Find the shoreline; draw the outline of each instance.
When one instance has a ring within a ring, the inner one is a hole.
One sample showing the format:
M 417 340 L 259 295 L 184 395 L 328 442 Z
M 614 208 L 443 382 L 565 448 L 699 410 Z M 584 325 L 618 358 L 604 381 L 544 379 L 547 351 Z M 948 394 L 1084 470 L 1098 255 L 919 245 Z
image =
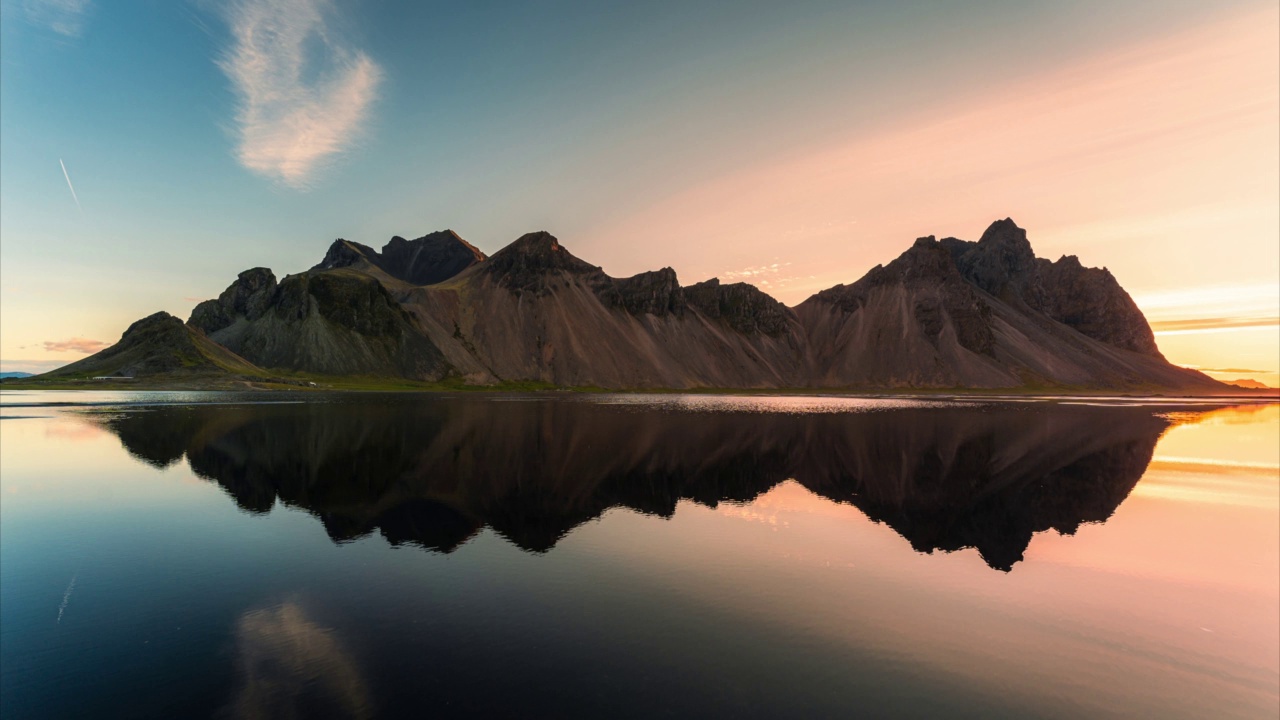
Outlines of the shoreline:
M 1280 389 L 1264 390 L 1241 389 L 1237 392 L 1200 392 L 1155 388 L 1106 389 L 1061 387 L 1001 388 L 926 388 L 904 387 L 820 388 L 609 388 L 586 386 L 559 386 L 537 382 L 517 382 L 492 385 L 468 385 L 460 383 L 433 383 L 394 379 L 273 378 L 269 380 L 231 379 L 206 380 L 193 378 L 187 381 L 168 379 L 115 380 L 109 381 L 75 380 L 24 382 L 20 381 L 0 381 L 0 392 L 13 391 L 218 392 L 377 393 L 451 394 L 456 393 L 569 395 L 574 394 L 752 396 L 806 397 L 920 397 L 1039 398 L 1050 399 L 1069 398 L 1241 400 L 1264 400 L 1280 403 Z

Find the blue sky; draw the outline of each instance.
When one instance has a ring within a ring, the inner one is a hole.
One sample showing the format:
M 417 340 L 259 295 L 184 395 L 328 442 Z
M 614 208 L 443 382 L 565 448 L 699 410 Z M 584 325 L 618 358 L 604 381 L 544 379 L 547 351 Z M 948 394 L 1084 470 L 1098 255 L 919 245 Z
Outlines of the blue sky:
M 1133 218 L 1079 205 L 1079 193 L 1104 177 L 1117 188 L 1136 187 L 1142 176 L 1110 169 L 1108 157 L 1070 173 L 1046 166 L 1063 187 L 1030 192 L 1026 179 L 993 188 L 962 212 L 945 204 L 940 186 L 896 193 L 896 203 L 858 203 L 867 194 L 843 175 L 820 187 L 835 199 L 808 207 L 805 193 L 760 219 L 738 211 L 708 188 L 749 177 L 809 157 L 837 157 L 837 149 L 994 106 L 1031 88 L 1063 88 L 1106 58 L 1117 73 L 1204 55 L 1221 37 L 1270 19 L 1275 3 L 1150 1 L 1051 3 L 774 2 L 514 3 L 341 2 L 248 0 L 230 5 L 202 1 L 0 0 L 0 365 L 36 369 L 80 358 L 73 340 L 111 342 L 133 320 L 162 308 L 184 317 L 197 300 L 216 295 L 241 269 L 264 264 L 282 275 L 313 265 L 336 236 L 381 246 L 393 233 L 411 237 L 449 226 L 489 253 L 529 230 L 550 229 L 575 253 L 619 276 L 671 264 L 687 283 L 711 277 L 772 277 L 771 291 L 790 304 L 819 288 L 855 279 L 926 233 L 975 237 L 989 220 L 1014 214 L 1043 254 L 1077 252 L 1086 263 L 1133 270 L 1119 278 L 1136 293 L 1243 284 L 1256 289 L 1248 312 L 1269 314 L 1267 287 L 1280 273 L 1265 247 L 1276 240 L 1274 214 L 1252 199 L 1272 190 L 1271 147 L 1220 172 L 1238 179 L 1188 222 L 1185 189 L 1171 188 Z M 1261 253 L 1262 268 L 1179 267 L 1151 277 L 1141 271 L 1142 231 L 1129 254 L 1106 251 L 1129 228 L 1154 226 L 1153 217 L 1185 229 L 1212 222 L 1240 228 L 1240 252 Z M 1195 131 L 1249 137 L 1273 125 L 1271 103 L 1236 114 L 1253 124 L 1203 119 L 1150 152 L 1190 147 Z M 1028 155 L 977 169 L 1007 179 L 1044 158 Z M 1096 142 L 1116 129 L 1101 122 L 1065 142 Z M 1180 87 L 1172 77 L 1152 104 L 1208 89 Z M 1227 101 L 1274 90 L 1265 72 Z M 972 182 L 972 168 L 928 181 Z M 1062 193 L 1073 201 L 1055 209 L 1043 197 Z M 699 192 L 723 201 L 697 212 Z M 1218 75 L 1202 78 L 1206 88 L 1223 86 Z M 1272 52 L 1267 40 L 1252 38 L 1261 53 Z M 785 278 L 773 266 L 797 268 Z

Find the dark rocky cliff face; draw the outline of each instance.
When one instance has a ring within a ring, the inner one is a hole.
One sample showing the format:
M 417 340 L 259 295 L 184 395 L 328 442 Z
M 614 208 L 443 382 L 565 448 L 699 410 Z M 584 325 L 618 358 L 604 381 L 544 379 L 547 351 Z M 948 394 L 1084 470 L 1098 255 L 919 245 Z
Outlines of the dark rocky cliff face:
M 194 308 L 188 324 L 209 334 L 230 326 L 239 315 L 253 320 L 261 316 L 268 306 L 278 284 L 271 270 L 259 267 L 244 271 L 217 299 L 202 302 Z
M 325 260 L 337 267 L 290 276 L 277 283 L 272 272 L 260 267 L 242 274 L 218 299 L 197 305 L 189 321 L 189 326 L 259 366 L 284 370 L 332 374 L 346 374 L 438 379 L 450 371 L 439 350 L 418 330 L 408 312 L 377 279 L 342 264 L 360 256 L 360 246 L 340 241 L 331 246 Z
M 383 248 L 378 266 L 393 276 L 414 285 L 430 285 L 450 279 L 473 265 L 485 260 L 485 255 L 451 230 L 434 232 L 413 240 L 406 240 L 398 236 L 393 237 Z
M 384 246 L 381 253 L 368 246 L 340 239 L 333 242 L 321 263 L 311 270 L 325 270 L 351 267 L 358 268 L 364 263 L 381 270 L 391 277 L 413 285 L 431 285 L 450 279 L 470 267 L 485 260 L 485 255 L 450 229 L 434 232 L 411 241 L 396 235 Z
M 1132 299 L 1106 269 L 1084 268 L 1074 256 L 1067 256 L 1054 263 L 1035 256 L 1024 230 L 1007 218 L 991 224 L 977 244 L 949 238 L 942 242 L 949 250 L 961 274 L 975 285 L 1003 301 L 1039 312 L 1096 340 L 1131 351 L 1161 357 L 1148 323 Z
M 1141 310 L 1106 268 L 1084 268 L 1075 256 L 1064 256 L 1054 263 L 1039 258 L 1037 265 L 1042 304 L 1039 309 L 1051 318 L 1077 330 L 1087 336 L 1123 349 L 1163 358 L 1157 347 L 1153 333 Z
M 279 291 L 270 309 L 275 317 L 282 320 L 303 320 L 314 314 L 336 325 L 368 337 L 386 337 L 395 333 L 399 325 L 408 320 L 407 314 L 385 289 L 375 282 L 345 274 L 329 273 L 290 275 L 280 286 Z
M 658 317 L 664 317 L 669 315 L 682 316 L 688 306 L 683 290 L 679 284 L 675 271 L 670 267 L 659 270 L 646 272 L 631 277 L 616 280 L 615 284 L 622 307 L 632 315 L 651 314 Z
M 336 269 L 359 266 L 362 262 L 377 266 L 370 259 L 377 256 L 377 252 L 368 246 L 338 238 L 330 246 L 321 262 L 310 269 L 316 271 Z
M 287 277 L 277 287 L 264 311 L 257 317 L 212 334 L 212 338 L 261 366 L 324 374 L 389 376 L 419 379 L 438 379 L 450 372 L 438 348 L 419 331 L 408 312 L 375 278 L 345 269 L 304 273 Z
M 1036 258 L 1024 230 L 1007 218 L 994 222 L 976 244 L 949 238 L 943 241 L 961 274 L 972 283 L 992 295 L 1007 302 L 1031 298 L 1032 308 L 1039 304 L 1039 287 L 1035 276 Z
M 781 303 L 757 288 L 746 283 L 721 284 L 718 279 L 711 279 L 685 288 L 684 292 L 689 304 L 697 308 L 709 317 L 722 320 L 736 331 L 747 334 L 756 333 L 775 336 L 785 334 L 794 318 L 793 313 Z

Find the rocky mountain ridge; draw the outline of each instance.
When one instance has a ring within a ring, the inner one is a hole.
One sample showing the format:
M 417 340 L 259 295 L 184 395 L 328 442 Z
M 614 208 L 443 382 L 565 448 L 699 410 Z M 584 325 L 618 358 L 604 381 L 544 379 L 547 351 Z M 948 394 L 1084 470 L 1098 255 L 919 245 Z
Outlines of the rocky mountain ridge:
M 890 264 L 875 267 L 855 283 L 830 287 L 791 309 L 747 283 L 722 284 L 717 278 L 682 286 L 671 267 L 617 279 L 571 253 L 549 232 L 527 233 L 489 258 L 451 231 L 436 232 L 411 241 L 395 236 L 380 252 L 358 243 L 337 239 L 316 267 L 280 280 L 265 267 L 244 271 L 218 298 L 197 305 L 187 326 L 208 340 L 270 372 L 402 378 L 432 382 L 451 378 L 478 385 L 519 382 L 626 389 L 661 388 L 1053 388 L 1210 390 L 1224 387 L 1202 374 L 1169 364 L 1158 351 L 1149 324 L 1109 271 L 1084 267 L 1072 256 L 1054 262 L 1036 257 L 1024 231 L 1009 219 L 994 222 L 977 242 L 924 236 Z

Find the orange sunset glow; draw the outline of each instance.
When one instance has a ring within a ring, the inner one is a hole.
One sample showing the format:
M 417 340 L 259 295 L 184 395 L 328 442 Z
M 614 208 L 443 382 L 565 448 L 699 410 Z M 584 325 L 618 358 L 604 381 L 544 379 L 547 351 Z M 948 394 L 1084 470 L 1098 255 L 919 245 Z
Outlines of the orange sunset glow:
M 774 0 L 603 2 L 270 0 L 0 0 L 0 718 L 611 718 L 787 718 L 1275 720 L 1280 714 L 1280 3 L 1276 0 Z
M 1011 216 L 1024 227 L 1039 256 L 1078 255 L 1084 264 L 1109 267 L 1148 315 L 1162 350 L 1172 362 L 1201 369 L 1222 380 L 1250 376 L 1276 387 L 1280 382 L 1280 106 L 1280 9 L 1273 6 L 1225 17 L 1127 47 L 1110 49 L 1006 87 L 974 88 L 966 97 L 923 110 L 853 137 L 837 138 L 743 166 L 731 175 L 683 190 L 626 218 L 599 225 L 589 235 L 620 246 L 619 271 L 639 271 L 656 255 L 682 257 L 696 277 L 729 275 L 755 283 L 790 304 L 837 282 L 851 282 L 864 268 L 891 260 L 908 239 L 929 234 L 975 238 L 993 217 Z

